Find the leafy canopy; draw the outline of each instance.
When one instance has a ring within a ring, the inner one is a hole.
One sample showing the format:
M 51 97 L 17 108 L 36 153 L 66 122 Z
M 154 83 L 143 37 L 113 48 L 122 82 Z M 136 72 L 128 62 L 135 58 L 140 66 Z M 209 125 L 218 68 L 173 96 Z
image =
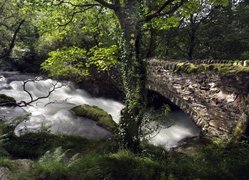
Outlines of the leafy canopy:
M 75 77 L 80 78 L 89 75 L 89 69 L 92 67 L 96 67 L 98 71 L 103 71 L 107 70 L 113 66 L 117 61 L 117 45 L 113 45 L 109 47 L 103 47 L 105 48 L 95 46 L 88 51 L 84 49 L 75 46 L 69 47 L 64 47 L 50 52 L 49 55 L 50 56 L 46 61 L 42 63 L 42 69 L 50 72 L 50 76 L 59 77 Z

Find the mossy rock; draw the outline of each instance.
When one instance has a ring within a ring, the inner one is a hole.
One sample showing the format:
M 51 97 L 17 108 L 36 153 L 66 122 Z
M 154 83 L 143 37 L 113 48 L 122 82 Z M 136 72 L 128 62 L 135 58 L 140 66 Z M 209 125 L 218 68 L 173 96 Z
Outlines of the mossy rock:
M 95 121 L 96 121 L 98 125 L 112 132 L 116 131 L 117 125 L 113 120 L 111 115 L 106 112 L 102 109 L 96 106 L 84 105 L 80 105 L 70 109 L 78 116 L 84 117 Z
M 0 94 L 0 106 L 12 106 L 16 104 L 16 100 L 12 97 L 8 96 L 4 94 Z

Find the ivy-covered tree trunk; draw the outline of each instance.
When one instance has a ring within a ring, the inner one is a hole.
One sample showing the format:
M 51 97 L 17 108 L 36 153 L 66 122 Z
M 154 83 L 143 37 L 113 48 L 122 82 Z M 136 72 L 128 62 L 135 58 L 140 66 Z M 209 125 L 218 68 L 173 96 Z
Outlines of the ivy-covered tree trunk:
M 121 111 L 120 132 L 120 143 L 121 147 L 130 149 L 135 152 L 139 152 L 140 141 L 140 137 L 141 125 L 145 109 L 146 103 L 146 89 L 145 85 L 146 81 L 146 69 L 145 64 L 142 58 L 140 53 L 141 35 L 142 22 L 139 21 L 140 15 L 139 13 L 140 9 L 138 1 L 128 1 L 125 7 L 116 10 L 117 15 L 123 32 L 122 43 L 122 75 L 124 88 L 126 96 L 125 103 L 125 108 Z

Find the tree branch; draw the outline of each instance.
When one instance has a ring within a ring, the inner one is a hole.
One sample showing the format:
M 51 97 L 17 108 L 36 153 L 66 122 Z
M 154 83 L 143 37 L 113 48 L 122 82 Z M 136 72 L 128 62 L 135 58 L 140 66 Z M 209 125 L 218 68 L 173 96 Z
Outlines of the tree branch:
M 21 21 L 17 27 L 17 28 L 14 33 L 11 41 L 9 47 L 6 52 L 4 52 L 1 56 L 0 54 L 0 59 L 1 59 L 9 55 L 14 47 L 15 46 L 15 42 L 17 35 L 20 30 L 22 25 L 25 21 L 24 19 L 22 20 Z
M 75 4 L 69 1 L 61 1 L 58 3 L 57 4 L 52 2 L 52 4 L 50 5 L 55 6 L 59 6 L 63 4 L 67 4 L 73 7 L 77 7 L 82 8 L 92 6 L 96 5 L 94 6 L 99 6 L 99 4 L 93 4 L 91 3 L 87 4 L 89 3 L 81 4 Z
M 31 79 L 24 81 L 22 87 L 23 87 L 23 91 L 27 93 L 30 98 L 30 100 L 29 101 L 25 101 L 15 102 L 13 101 L 0 103 L 0 106 L 14 106 L 23 107 L 28 106 L 35 102 L 39 101 L 39 100 L 48 98 L 52 93 L 53 92 L 57 89 L 58 89 L 64 86 L 64 84 L 59 85 L 57 81 L 56 82 L 52 82 L 51 85 L 51 86 L 47 94 L 47 95 L 42 96 L 38 97 L 34 97 L 27 89 L 27 84 L 31 82 L 35 83 L 33 82 L 41 81 L 37 78 L 33 79 Z
M 59 82 L 54 82 L 56 83 L 52 84 L 52 88 L 49 90 L 47 95 L 35 98 L 33 96 L 26 88 L 27 83 L 31 82 L 35 82 L 40 80 L 37 78 L 33 79 L 24 81 L 23 86 L 23 90 L 29 95 L 30 99 L 31 100 L 27 102 L 25 101 L 21 101 L 15 104 L 16 106 L 20 107 L 24 107 L 32 104 L 33 103 L 38 101 L 39 100 L 48 98 L 51 94 L 53 92 L 57 89 L 58 89 L 64 86 L 63 84 L 62 84 L 58 86 L 57 87 L 58 83 Z
M 160 17 L 167 15 L 169 15 L 173 13 L 181 6 L 182 6 L 183 3 L 187 1 L 188 0 L 180 0 L 180 2 L 175 4 L 172 8 L 165 12 L 163 12 L 166 8 L 168 6 L 174 2 L 176 0 L 167 0 L 157 11 L 144 17 L 142 20 L 143 21 L 147 22 L 155 18 Z
M 110 9 L 114 10 L 115 8 L 116 3 L 118 3 L 118 1 L 117 0 L 115 1 L 115 5 L 107 2 L 104 0 L 94 0 L 103 6 Z
M 120 6 L 120 0 L 114 0 L 114 5 L 116 6 Z
M 78 14 L 86 11 L 96 6 L 99 6 L 99 4 L 88 4 L 84 6 L 85 8 L 85 9 L 77 11 L 74 11 L 71 16 L 69 20 L 63 24 L 57 24 L 60 26 L 66 26 L 72 22 L 76 14 Z

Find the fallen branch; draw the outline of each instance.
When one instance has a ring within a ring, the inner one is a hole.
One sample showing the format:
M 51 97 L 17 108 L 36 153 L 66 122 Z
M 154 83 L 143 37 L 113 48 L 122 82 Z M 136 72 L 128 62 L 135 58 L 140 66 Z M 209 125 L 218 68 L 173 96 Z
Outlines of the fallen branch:
M 40 80 L 37 78 L 34 79 L 31 79 L 24 81 L 23 86 L 23 90 L 29 95 L 30 99 L 31 100 L 27 102 L 25 101 L 21 101 L 17 103 L 16 102 L 16 106 L 20 107 L 24 107 L 30 105 L 35 102 L 39 101 L 39 100 L 48 98 L 51 94 L 53 92 L 57 89 L 58 89 L 64 86 L 63 84 L 62 84 L 58 86 L 58 81 L 57 81 L 54 83 L 52 83 L 52 88 L 49 89 L 51 90 L 49 90 L 47 95 L 34 98 L 32 94 L 28 91 L 26 85 L 30 82 L 35 82 Z
M 55 90 L 60 88 L 64 86 L 65 85 L 61 83 L 61 84 L 56 81 L 51 83 L 52 86 L 50 87 L 48 92 L 47 95 L 42 96 L 38 97 L 34 97 L 31 92 L 27 90 L 27 84 L 31 82 L 36 83 L 34 82 L 40 81 L 39 77 L 38 77 L 34 79 L 31 79 L 24 81 L 22 87 L 23 87 L 23 91 L 27 93 L 30 98 L 30 100 L 28 101 L 24 101 L 16 102 L 13 97 L 9 97 L 3 94 L 2 96 L 4 96 L 2 102 L 1 101 L 0 106 L 14 106 L 23 107 L 28 106 L 35 102 L 38 103 L 39 100 L 49 98 L 49 97 Z

